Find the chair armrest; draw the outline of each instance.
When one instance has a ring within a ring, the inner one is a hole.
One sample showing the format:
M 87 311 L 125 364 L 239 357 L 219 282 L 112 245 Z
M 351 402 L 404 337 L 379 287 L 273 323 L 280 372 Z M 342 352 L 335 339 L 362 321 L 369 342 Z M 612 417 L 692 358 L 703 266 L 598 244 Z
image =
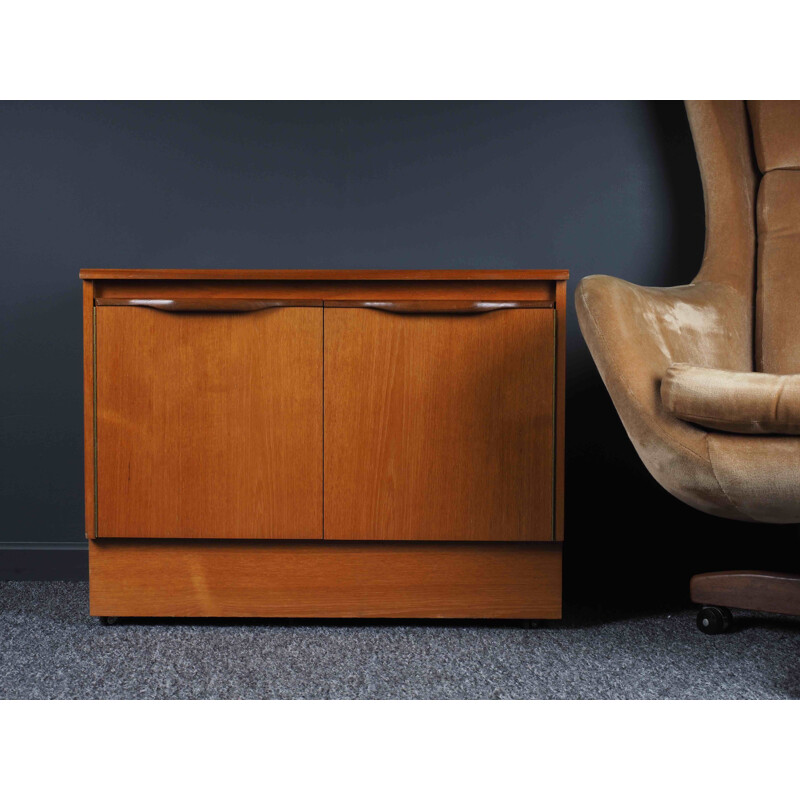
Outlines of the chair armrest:
M 661 398 L 666 409 L 674 416 L 707 429 L 752 435 L 771 434 L 799 436 L 800 432 L 800 374 L 775 374 L 722 370 L 677 363 L 669 368 L 661 383 Z
M 666 288 L 642 287 L 611 276 L 597 275 L 583 278 L 576 291 L 576 303 L 581 329 L 594 356 L 598 350 L 608 350 L 608 355 L 622 357 L 625 364 L 633 357 L 646 373 L 662 376 L 671 363 L 680 362 L 715 368 L 748 371 L 752 370 L 752 315 L 749 302 L 729 285 L 707 282 Z
M 675 418 L 664 408 L 660 395 L 660 383 L 667 369 L 674 362 L 741 371 L 752 370 L 752 312 L 749 302 L 732 286 L 708 281 L 670 288 L 640 287 L 620 279 L 600 275 L 583 278 L 576 291 L 576 305 L 580 328 L 627 433 L 648 470 L 664 488 L 691 506 L 722 516 L 738 516 L 723 497 L 711 470 L 705 431 Z

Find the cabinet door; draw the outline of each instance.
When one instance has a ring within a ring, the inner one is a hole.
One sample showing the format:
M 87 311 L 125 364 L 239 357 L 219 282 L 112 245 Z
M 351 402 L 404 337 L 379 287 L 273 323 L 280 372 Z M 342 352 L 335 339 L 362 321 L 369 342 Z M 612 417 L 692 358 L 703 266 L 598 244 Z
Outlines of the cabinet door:
M 245 311 L 197 312 L 190 301 L 182 301 L 184 310 L 168 311 L 129 306 L 96 308 L 96 345 L 97 529 L 99 537 L 322 538 L 322 308 L 284 307 Z
M 553 539 L 554 391 L 554 313 L 552 308 L 517 308 L 465 315 L 422 313 L 419 304 L 408 304 L 412 313 L 391 313 L 362 308 L 325 308 L 325 539 L 541 541 Z

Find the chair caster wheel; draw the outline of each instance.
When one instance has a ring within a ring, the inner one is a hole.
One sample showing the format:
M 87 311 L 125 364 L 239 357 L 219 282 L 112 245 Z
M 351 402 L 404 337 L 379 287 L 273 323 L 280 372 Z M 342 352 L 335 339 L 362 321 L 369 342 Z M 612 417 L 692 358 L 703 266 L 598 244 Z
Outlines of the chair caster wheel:
M 112 626 L 116 624 L 118 617 L 110 617 L 102 616 L 97 618 L 101 626 Z
M 698 629 L 702 632 L 708 635 L 714 635 L 722 633 L 728 630 L 731 626 L 733 621 L 733 617 L 729 609 L 724 607 L 712 606 L 704 606 L 698 613 L 696 621 Z

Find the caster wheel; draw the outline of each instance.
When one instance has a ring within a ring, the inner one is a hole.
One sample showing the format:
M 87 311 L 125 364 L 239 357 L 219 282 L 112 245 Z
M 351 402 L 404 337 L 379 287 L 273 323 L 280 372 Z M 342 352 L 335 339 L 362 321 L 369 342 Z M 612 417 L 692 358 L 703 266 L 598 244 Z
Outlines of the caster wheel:
M 540 621 L 536 620 L 523 620 L 519 623 L 521 628 L 527 630 L 536 629 L 540 627 L 541 625 Z
M 111 626 L 116 624 L 118 617 L 108 617 L 102 616 L 98 618 L 98 619 L 101 626 Z
M 699 630 L 708 635 L 714 635 L 722 633 L 726 631 L 730 628 L 734 618 L 728 608 L 713 606 L 705 606 L 698 613 L 696 622 Z

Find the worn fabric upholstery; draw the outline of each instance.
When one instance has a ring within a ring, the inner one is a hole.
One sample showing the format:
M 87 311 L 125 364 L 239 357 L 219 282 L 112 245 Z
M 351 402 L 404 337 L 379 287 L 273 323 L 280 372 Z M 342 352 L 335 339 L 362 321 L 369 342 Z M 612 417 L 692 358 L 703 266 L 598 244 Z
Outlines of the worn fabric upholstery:
M 661 399 L 668 412 L 681 419 L 709 429 L 748 434 L 800 434 L 800 375 L 778 375 L 755 372 L 741 372 L 696 366 L 678 362 L 668 368 L 661 382 Z
M 759 187 L 757 209 L 758 241 L 758 272 L 756 298 L 756 368 L 764 371 L 780 373 L 800 372 L 800 333 L 797 328 L 800 317 L 800 171 L 788 170 L 776 170 L 765 174 Z
M 800 103 L 793 101 L 748 101 L 747 105 L 751 121 L 754 147 L 760 171 L 764 173 L 777 169 L 788 169 L 800 167 Z
M 755 368 L 761 371 L 788 374 L 800 372 L 800 337 L 795 333 L 800 302 L 800 102 L 782 101 L 749 101 L 747 105 L 752 125 L 753 145 L 763 177 L 760 182 L 757 197 L 757 232 L 758 254 L 757 289 L 755 297 L 756 313 Z
M 726 518 L 783 523 L 800 522 L 800 436 L 771 436 L 713 431 L 676 417 L 662 401 L 661 385 L 671 365 L 683 363 L 696 367 L 747 373 L 759 370 L 781 373 L 800 372 L 800 327 L 791 324 L 792 310 L 800 300 L 800 262 L 793 270 L 792 238 L 800 228 L 800 195 L 789 169 L 800 166 L 800 103 L 752 103 L 749 109 L 743 101 L 693 101 L 686 104 L 700 169 L 706 205 L 706 247 L 700 270 L 691 284 L 672 288 L 640 287 L 610 276 L 585 277 L 576 290 L 576 305 L 581 329 L 630 439 L 651 474 L 669 492 L 697 509 Z

